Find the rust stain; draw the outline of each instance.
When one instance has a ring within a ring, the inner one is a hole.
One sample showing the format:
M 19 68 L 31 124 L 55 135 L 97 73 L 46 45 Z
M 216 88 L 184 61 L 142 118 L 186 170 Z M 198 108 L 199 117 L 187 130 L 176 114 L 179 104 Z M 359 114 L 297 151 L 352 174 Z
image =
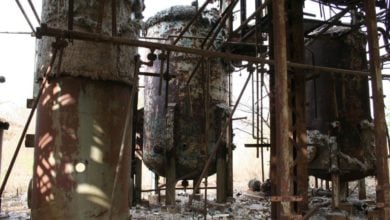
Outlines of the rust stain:
M 226 119 L 229 109 L 227 105 L 228 97 L 228 80 L 229 66 L 218 59 L 209 60 L 211 66 L 209 94 L 207 98 L 204 86 L 206 82 L 201 67 L 190 82 L 190 89 L 186 87 L 186 83 L 191 73 L 195 67 L 200 57 L 181 53 L 171 53 L 170 60 L 170 74 L 177 76 L 169 81 L 168 103 L 176 103 L 174 114 L 174 142 L 172 147 L 167 145 L 167 135 L 165 131 L 168 126 L 166 121 L 165 96 L 165 80 L 162 89 L 163 93 L 159 97 L 159 77 L 145 77 L 145 84 L 144 131 L 143 160 L 148 167 L 161 176 L 165 176 L 164 166 L 169 149 L 174 148 L 177 163 L 176 168 L 176 176 L 182 176 L 193 171 L 194 175 L 188 178 L 195 178 L 200 174 L 208 155 L 213 149 L 223 123 Z M 154 37 L 165 38 L 178 35 L 191 18 L 190 14 L 195 14 L 195 7 L 176 6 L 160 13 L 147 21 L 147 37 Z M 194 24 L 184 38 L 179 41 L 177 45 L 194 48 L 201 48 L 202 38 L 206 36 L 210 28 L 217 18 L 218 12 L 213 10 L 204 12 L 201 17 Z M 146 70 L 149 72 L 160 72 L 160 61 L 156 60 L 153 67 Z M 209 141 L 205 147 L 205 131 L 206 123 L 209 128 Z M 210 105 L 206 114 L 204 104 L 206 98 L 210 100 Z M 216 171 L 214 165 L 210 170 L 210 174 Z M 215 45 L 217 49 L 221 41 L 217 40 Z M 209 120 L 205 122 L 207 113 Z M 221 34 L 217 39 L 222 39 Z
M 307 106 L 307 119 L 309 130 L 309 139 L 311 143 L 317 145 L 311 149 L 317 155 L 312 155 L 312 160 L 309 165 L 309 174 L 325 179 L 330 179 L 329 166 L 329 150 L 325 141 L 332 137 L 337 137 L 337 144 L 340 150 L 340 167 L 342 180 L 353 180 L 374 174 L 375 167 L 373 161 L 367 161 L 363 153 L 372 148 L 372 146 L 367 146 L 369 137 L 369 130 L 363 126 L 371 121 L 369 99 L 368 78 L 364 76 L 344 75 L 335 75 L 323 73 L 318 75 L 313 79 L 307 82 L 306 86 Z M 367 63 L 365 51 L 365 38 L 362 33 L 345 28 L 335 28 L 320 36 L 310 47 L 313 54 L 307 53 L 306 60 L 314 60 L 315 64 L 330 67 L 343 68 L 355 70 L 362 70 L 367 69 Z M 336 122 L 340 125 L 332 129 L 331 124 Z M 371 156 L 369 160 L 376 160 Z

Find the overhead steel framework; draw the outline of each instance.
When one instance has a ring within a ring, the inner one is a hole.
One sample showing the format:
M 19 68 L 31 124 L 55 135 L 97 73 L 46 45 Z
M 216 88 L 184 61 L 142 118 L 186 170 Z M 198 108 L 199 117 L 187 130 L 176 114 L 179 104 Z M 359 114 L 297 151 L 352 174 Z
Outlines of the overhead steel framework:
M 247 61 L 243 65 L 248 68 L 249 75 L 218 137 L 216 147 L 209 155 L 200 175 L 193 188 L 194 193 L 199 190 L 202 179 L 207 177 L 211 160 L 217 155 L 222 139 L 228 130 L 228 143 L 232 142 L 231 131 L 231 122 L 244 91 L 251 80 L 256 79 L 261 84 L 252 82 L 256 92 L 257 106 L 253 106 L 253 135 L 257 142 L 250 147 L 256 147 L 263 157 L 263 147 L 271 147 L 271 169 L 270 176 L 272 184 L 272 219 L 308 219 L 314 210 L 308 210 L 308 155 L 305 112 L 305 82 L 319 73 L 341 76 L 347 75 L 368 77 L 371 81 L 375 136 L 377 192 L 376 205 L 383 219 L 390 219 L 390 192 L 388 160 L 389 156 L 386 123 L 385 118 L 382 80 L 389 77 L 381 72 L 383 67 L 389 64 L 390 3 L 384 0 L 314 0 L 320 7 L 321 19 L 317 20 L 307 19 L 303 10 L 305 0 L 255 0 L 256 9 L 250 16 L 246 17 L 246 6 L 249 0 L 220 0 L 220 6 L 223 12 L 215 25 L 204 39 L 200 48 L 190 48 L 177 45 L 200 15 L 212 1 L 206 0 L 185 28 L 169 43 L 161 43 L 118 36 L 117 1 L 111 1 L 111 27 L 110 34 L 102 34 L 102 25 L 104 18 L 105 4 L 101 4 L 97 25 L 92 32 L 74 30 L 74 0 L 68 0 L 67 28 L 51 27 L 41 22 L 31 1 L 29 3 L 40 26 L 35 31 L 19 0 L 17 3 L 35 35 L 39 39 L 50 37 L 57 39 L 57 42 L 82 41 L 133 47 L 140 47 L 163 51 L 166 56 L 164 60 L 169 65 L 170 53 L 178 52 L 198 56 L 198 62 L 189 79 L 187 85 L 206 59 L 219 59 L 240 63 Z M 305 63 L 305 47 L 311 44 L 318 36 L 327 32 L 334 26 L 345 27 L 363 32 L 367 36 L 369 61 L 369 68 L 359 70 L 313 65 Z M 33 114 L 38 104 L 47 76 L 52 72 L 53 60 L 47 69 L 42 86 L 34 101 L 30 116 L 23 131 L 13 158 L 0 189 L 0 197 L 3 192 Z M 219 32 L 227 25 L 228 35 L 224 43 L 225 51 L 215 51 L 212 46 Z M 269 142 L 265 142 L 264 125 L 267 121 L 263 115 L 267 114 L 262 105 L 264 96 L 269 96 L 270 108 L 268 124 L 271 132 Z M 232 192 L 232 164 L 226 164 L 229 168 L 224 175 L 228 176 L 229 182 L 219 197 L 223 202 Z M 155 73 L 139 72 L 140 60 L 136 60 L 135 75 L 147 75 L 161 78 L 161 82 L 170 78 L 169 67 L 167 73 Z M 235 28 L 233 24 L 234 10 L 240 1 L 240 24 Z M 166 182 L 166 191 L 169 198 L 173 198 L 175 184 Z M 333 186 L 338 186 L 338 176 L 332 174 Z M 332 15 L 327 19 L 324 12 L 325 6 Z M 227 155 L 231 157 L 233 149 L 227 148 Z M 268 80 L 269 89 L 264 89 L 266 80 Z M 123 139 L 121 143 L 121 152 L 125 144 Z M 384 40 L 381 45 L 377 34 Z M 120 158 L 117 167 L 117 174 L 120 167 Z M 134 123 L 128 117 L 126 121 Z M 115 183 L 119 177 L 115 174 Z M 115 199 L 114 193 L 111 199 Z

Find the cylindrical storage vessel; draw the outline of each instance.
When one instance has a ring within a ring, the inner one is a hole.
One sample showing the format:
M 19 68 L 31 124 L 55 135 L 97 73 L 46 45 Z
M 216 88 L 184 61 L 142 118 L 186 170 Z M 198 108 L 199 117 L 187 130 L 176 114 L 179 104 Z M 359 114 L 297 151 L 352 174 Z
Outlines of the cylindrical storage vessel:
M 199 66 L 188 86 L 187 82 L 197 65 L 201 61 L 201 57 L 189 54 L 171 52 L 169 59 L 169 74 L 175 76 L 169 82 L 168 91 L 166 88 L 166 80 L 162 81 L 160 88 L 160 77 L 145 77 L 144 133 L 143 158 L 146 165 L 160 176 L 164 176 L 168 157 L 175 156 L 176 164 L 176 179 L 195 179 L 199 176 L 206 161 L 214 147 L 229 114 L 229 108 L 227 104 L 228 96 L 228 75 L 230 66 L 218 59 L 207 60 Z M 176 6 L 159 13 L 147 21 L 147 37 L 171 44 L 196 13 L 195 7 Z M 199 48 L 207 34 L 215 23 L 218 15 L 217 11 L 205 11 L 194 23 L 177 45 L 185 47 Z M 152 67 L 146 69 L 147 72 L 160 73 L 161 60 L 157 59 Z M 223 34 L 219 34 L 214 45 L 218 49 Z M 215 172 L 215 157 L 209 170 L 209 174 Z M 165 60 L 162 72 L 167 72 L 166 60 Z M 223 136 L 220 145 L 226 145 L 225 136 Z M 159 54 L 161 50 L 154 53 Z M 168 95 L 166 99 L 166 91 Z
M 340 151 L 339 158 L 340 177 L 342 181 L 346 181 L 358 179 L 374 174 L 375 158 L 375 147 L 373 141 L 373 131 L 370 123 L 371 119 L 370 112 L 368 80 L 368 76 L 354 75 L 344 75 L 328 73 L 314 73 L 306 83 L 307 117 L 307 122 L 310 144 L 309 149 L 311 149 L 309 169 L 309 174 L 325 179 L 330 179 L 330 155 L 329 146 L 327 146 L 327 137 L 334 136 L 337 138 L 337 146 Z M 306 50 L 306 62 L 315 65 L 345 69 L 360 70 L 367 70 L 367 63 L 365 51 L 365 37 L 361 33 L 344 28 L 335 28 L 317 37 Z
M 136 82 L 134 78 L 134 57 L 138 49 L 119 45 L 82 41 L 73 39 L 63 50 L 59 47 L 49 80 L 45 85 L 37 109 L 37 115 L 31 215 L 32 219 L 46 220 L 59 219 L 110 219 L 128 219 L 129 156 L 130 136 L 132 121 L 128 121 L 128 129 L 125 128 L 127 114 L 131 113 L 132 91 Z M 74 2 L 73 30 L 111 35 L 112 29 L 111 1 L 80 0 Z M 55 1 L 43 0 L 42 21 L 50 27 L 68 29 L 68 1 Z M 129 20 L 133 7 L 130 1 L 116 1 L 117 37 L 136 38 L 138 30 L 134 21 Z M 53 38 L 43 37 L 37 44 L 37 69 L 36 78 L 41 82 L 42 74 L 47 68 L 51 61 Z M 100 26 L 99 17 L 103 20 Z M 125 148 L 121 147 L 123 140 Z M 120 167 L 118 174 L 115 170 Z M 121 160 L 120 153 L 124 155 Z

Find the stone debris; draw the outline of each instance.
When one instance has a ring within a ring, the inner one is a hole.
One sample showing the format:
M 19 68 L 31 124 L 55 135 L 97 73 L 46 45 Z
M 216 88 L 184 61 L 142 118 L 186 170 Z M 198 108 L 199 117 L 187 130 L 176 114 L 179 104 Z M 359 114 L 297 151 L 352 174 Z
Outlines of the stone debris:
M 146 219 L 164 220 L 167 219 L 171 220 L 182 219 L 204 219 L 204 214 L 206 214 L 206 219 L 267 219 L 270 215 L 270 201 L 263 196 L 256 196 L 252 198 L 249 198 L 245 196 L 240 196 L 243 194 L 247 195 L 251 193 L 250 191 L 246 192 L 236 192 L 236 197 L 228 199 L 230 202 L 220 204 L 215 202 L 214 200 L 208 200 L 207 203 L 206 213 L 204 213 L 204 206 L 205 208 L 204 200 L 193 200 L 191 208 L 187 207 L 189 195 L 185 194 L 177 194 L 176 206 L 167 207 L 165 206 L 161 206 L 153 209 L 140 206 L 133 207 L 130 212 L 131 216 L 131 219 L 137 219 L 141 220 Z M 209 198 L 214 198 L 211 194 Z

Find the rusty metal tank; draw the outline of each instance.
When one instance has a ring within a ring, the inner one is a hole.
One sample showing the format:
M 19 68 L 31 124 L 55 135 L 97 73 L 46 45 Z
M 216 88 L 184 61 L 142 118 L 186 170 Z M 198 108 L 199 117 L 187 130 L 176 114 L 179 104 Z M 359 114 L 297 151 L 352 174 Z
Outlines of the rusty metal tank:
M 128 219 L 129 156 L 131 121 L 126 129 L 125 123 L 132 101 L 132 90 L 138 81 L 134 77 L 134 58 L 138 49 L 125 46 L 76 40 L 71 40 L 62 52 L 58 51 L 57 58 L 52 67 L 50 78 L 43 86 L 43 92 L 37 108 L 35 151 L 33 173 L 31 218 L 43 220 L 62 219 Z M 99 27 L 102 35 L 111 35 L 111 10 L 106 10 L 100 28 L 97 20 L 101 7 L 111 8 L 111 2 L 79 0 L 74 2 L 74 30 L 85 32 L 95 32 Z M 43 0 L 42 21 L 50 27 L 68 29 L 68 2 Z M 129 17 L 134 11 L 130 1 L 117 0 L 117 32 L 119 37 L 137 38 L 138 31 L 136 21 L 129 21 Z M 42 85 L 42 73 L 47 69 L 52 55 L 54 38 L 44 37 L 37 44 L 37 61 L 36 80 Z M 121 152 L 124 156 L 120 160 Z M 122 148 L 123 141 L 126 147 Z
M 369 96 L 368 77 L 360 75 L 344 75 L 328 73 L 313 73 L 306 84 L 306 97 L 307 105 L 306 109 L 310 155 L 309 174 L 324 179 L 330 179 L 330 164 L 329 137 L 336 137 L 338 148 L 340 152 L 338 156 L 340 177 L 342 181 L 356 180 L 375 173 L 375 149 L 373 135 L 373 126 L 371 122 Z M 315 65 L 356 70 L 367 70 L 367 63 L 365 49 L 365 37 L 362 33 L 345 28 L 336 27 L 319 36 L 306 48 L 306 62 Z
M 201 57 L 182 53 L 170 53 L 169 73 L 175 77 L 169 81 L 168 96 L 166 100 L 166 81 L 162 82 L 161 94 L 159 94 L 159 77 L 145 77 L 144 129 L 143 158 L 144 163 L 153 171 L 161 176 L 165 176 L 165 166 L 168 156 L 174 156 L 176 161 L 176 178 L 196 179 L 200 174 L 209 154 L 215 146 L 219 135 L 229 113 L 228 100 L 228 75 L 230 71 L 230 66 L 217 59 L 209 60 L 197 70 L 187 88 L 186 83 Z M 170 44 L 196 13 L 195 7 L 185 6 L 176 6 L 158 13 L 147 21 L 147 37 Z M 201 43 L 216 21 L 218 13 L 215 9 L 204 12 L 177 44 L 184 47 L 200 48 Z M 160 61 L 156 60 L 153 67 L 147 68 L 147 72 L 160 73 Z M 220 33 L 214 45 L 217 49 L 223 37 Z M 215 157 L 209 171 L 210 175 L 215 172 Z M 209 63 L 209 87 L 207 81 L 208 65 Z M 221 144 L 226 145 L 223 137 Z M 162 52 L 156 50 L 157 54 Z M 209 104 L 205 104 L 207 99 Z

